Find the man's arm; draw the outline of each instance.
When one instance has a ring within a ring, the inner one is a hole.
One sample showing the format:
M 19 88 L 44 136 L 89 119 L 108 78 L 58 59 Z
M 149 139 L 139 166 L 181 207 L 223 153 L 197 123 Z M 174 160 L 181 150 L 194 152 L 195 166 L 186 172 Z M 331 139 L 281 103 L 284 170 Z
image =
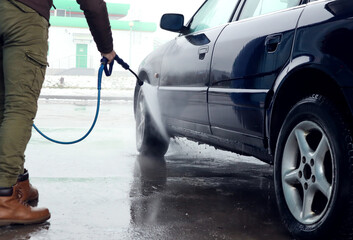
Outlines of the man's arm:
M 90 30 L 98 49 L 103 56 L 107 58 L 110 63 L 116 55 L 113 49 L 113 41 L 110 23 L 109 21 L 107 9 L 106 4 L 103 0 L 77 0 L 77 2 L 80 6 L 81 10 L 83 10 Z

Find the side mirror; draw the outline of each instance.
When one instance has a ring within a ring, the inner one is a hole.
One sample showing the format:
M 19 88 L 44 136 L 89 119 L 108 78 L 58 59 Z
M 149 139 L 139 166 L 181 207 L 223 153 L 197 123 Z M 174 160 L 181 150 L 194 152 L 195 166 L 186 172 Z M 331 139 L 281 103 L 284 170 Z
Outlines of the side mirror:
M 161 19 L 160 24 L 160 26 L 162 29 L 174 32 L 181 32 L 185 29 L 184 24 L 184 16 L 181 14 L 164 14 Z

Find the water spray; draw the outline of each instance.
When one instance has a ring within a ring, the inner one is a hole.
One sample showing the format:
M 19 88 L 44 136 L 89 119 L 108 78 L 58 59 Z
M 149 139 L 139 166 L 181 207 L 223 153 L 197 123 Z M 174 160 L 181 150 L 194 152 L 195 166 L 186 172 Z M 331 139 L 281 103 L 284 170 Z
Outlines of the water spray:
M 108 64 L 108 59 L 104 57 L 101 60 L 101 65 L 98 72 L 97 95 L 97 102 L 96 113 L 93 121 L 90 128 L 89 129 L 82 137 L 76 140 L 70 141 L 59 141 L 49 137 L 39 130 L 35 124 L 33 124 L 33 126 L 38 133 L 46 139 L 50 141 L 58 144 L 62 144 L 66 145 L 73 144 L 80 142 L 86 138 L 92 131 L 97 121 L 99 113 L 100 108 L 101 92 L 101 85 L 103 72 L 104 70 L 105 75 L 108 77 L 112 74 L 114 62 L 117 61 L 117 63 L 121 65 L 125 70 L 129 70 L 136 78 L 137 80 L 137 84 L 141 86 L 143 85 L 143 81 L 139 78 L 135 72 L 130 69 L 129 65 L 116 55 L 114 59 L 111 63 Z

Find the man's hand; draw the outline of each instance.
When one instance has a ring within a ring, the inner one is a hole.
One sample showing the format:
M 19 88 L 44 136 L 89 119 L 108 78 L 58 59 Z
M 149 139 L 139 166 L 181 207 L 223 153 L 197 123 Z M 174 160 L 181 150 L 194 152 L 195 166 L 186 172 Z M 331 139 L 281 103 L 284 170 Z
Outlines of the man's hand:
M 113 50 L 112 52 L 108 53 L 101 53 L 102 56 L 108 59 L 108 64 L 110 64 L 114 59 L 116 55 L 115 51 Z

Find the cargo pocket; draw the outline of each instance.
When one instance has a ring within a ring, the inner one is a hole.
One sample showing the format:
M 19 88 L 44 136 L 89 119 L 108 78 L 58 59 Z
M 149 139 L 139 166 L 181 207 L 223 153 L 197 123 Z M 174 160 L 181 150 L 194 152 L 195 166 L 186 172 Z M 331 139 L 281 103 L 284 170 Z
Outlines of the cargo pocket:
M 33 81 L 29 86 L 33 92 L 37 95 L 39 95 L 41 90 L 45 75 L 46 69 L 48 65 L 46 57 L 42 55 L 27 51 L 26 54 L 27 61 L 31 63 L 31 67 L 34 73 L 34 77 Z

